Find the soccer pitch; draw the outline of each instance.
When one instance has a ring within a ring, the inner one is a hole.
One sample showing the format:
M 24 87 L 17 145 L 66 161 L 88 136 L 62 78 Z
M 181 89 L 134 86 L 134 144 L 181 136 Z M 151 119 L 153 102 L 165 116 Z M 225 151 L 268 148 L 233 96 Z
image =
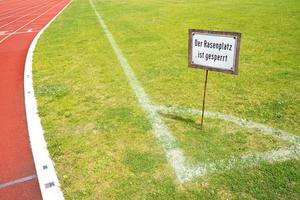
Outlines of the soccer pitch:
M 299 66 L 298 62 L 299 30 L 299 3 L 295 1 L 267 1 L 263 2 L 251 1 L 208 1 L 92 1 L 75 0 L 70 6 L 46 31 L 40 39 L 34 56 L 33 77 L 40 115 L 51 155 L 55 163 L 64 194 L 67 199 L 248 199 L 300 199 L 299 124 Z M 209 74 L 207 109 L 204 128 L 200 128 L 199 124 L 201 92 L 203 79 L 203 70 L 187 69 L 187 32 L 188 28 L 212 29 L 238 31 L 243 34 L 240 64 L 240 75 L 234 76 L 213 72 Z

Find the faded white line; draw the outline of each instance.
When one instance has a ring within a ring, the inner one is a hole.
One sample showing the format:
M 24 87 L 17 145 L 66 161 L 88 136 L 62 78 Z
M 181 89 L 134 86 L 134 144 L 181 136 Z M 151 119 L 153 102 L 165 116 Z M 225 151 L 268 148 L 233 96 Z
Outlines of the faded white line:
M 206 163 L 201 163 L 193 165 L 187 163 L 185 167 L 189 169 L 185 177 L 185 181 L 189 181 L 198 176 L 201 176 L 211 172 L 227 170 L 237 168 L 244 168 L 254 166 L 262 162 L 267 162 L 272 163 L 278 161 L 285 161 L 291 159 L 296 159 L 300 157 L 300 137 L 282 130 L 273 128 L 265 125 L 248 120 L 243 119 L 229 115 L 217 112 L 212 112 L 206 111 L 205 114 L 206 117 L 214 118 L 231 122 L 243 127 L 260 131 L 261 134 L 270 135 L 289 142 L 293 144 L 293 145 L 289 147 L 285 147 L 275 150 L 264 152 L 256 152 L 246 155 L 239 157 L 234 157 L 227 159 Z M 161 106 L 153 106 L 158 112 L 163 113 L 184 114 L 201 115 L 202 111 L 195 109 L 179 107 L 180 108 L 172 107 Z
M 268 135 L 296 144 L 300 144 L 300 137 L 282 130 L 270 127 L 263 124 L 244 119 L 226 114 L 218 112 L 212 112 L 206 111 L 205 114 L 206 117 L 220 119 L 222 120 L 231 122 L 243 127 L 245 127 L 249 129 L 254 129 L 259 131 L 263 134 Z M 201 115 L 203 111 L 196 109 L 181 107 L 178 108 L 174 107 L 168 107 L 161 105 L 159 106 L 154 106 L 153 110 L 154 109 L 155 109 L 159 112 L 171 113 L 186 114 Z
M 153 107 L 151 102 L 149 98 L 145 92 L 141 84 L 137 79 L 132 69 L 115 40 L 101 16 L 96 9 L 94 3 L 90 0 L 89 1 L 97 17 L 98 21 L 103 29 L 108 39 L 127 78 L 141 106 L 147 114 L 149 120 L 152 124 L 154 134 L 162 144 L 166 153 L 168 160 L 174 169 L 178 179 L 181 181 L 185 179 L 186 168 L 184 164 L 185 159 L 181 150 L 177 147 L 175 138 L 171 135 L 169 129 L 162 120 L 159 115 Z
M 300 152 L 300 145 L 296 145 L 286 148 L 282 148 L 278 150 L 268 151 L 270 152 L 257 152 L 239 157 L 235 157 L 227 159 L 220 160 L 212 162 L 204 162 L 193 165 L 189 165 L 189 169 L 184 181 L 189 181 L 199 176 L 204 176 L 205 174 L 219 171 L 223 172 L 225 170 L 238 169 L 252 167 L 257 165 L 263 162 L 267 162 L 272 163 L 280 161 L 284 161 L 292 159 L 298 159 Z
M 25 32 L 19 32 L 13 33 L 13 35 L 22 34 L 35 33 L 39 31 L 27 31 Z M 3 35 L 2 36 L 5 35 L 10 35 L 10 33 L 3 33 L 3 34 L 0 32 L 0 36 Z
M 36 175 L 30 175 L 32 176 L 27 176 L 22 178 L 16 179 L 15 180 L 0 184 L 0 189 L 13 185 L 21 183 L 32 180 L 36 178 Z

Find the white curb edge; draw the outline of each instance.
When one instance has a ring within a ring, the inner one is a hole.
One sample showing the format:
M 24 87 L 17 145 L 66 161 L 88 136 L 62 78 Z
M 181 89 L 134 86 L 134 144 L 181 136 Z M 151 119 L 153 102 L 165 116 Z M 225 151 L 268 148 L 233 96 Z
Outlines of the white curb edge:
M 44 133 L 38 113 L 37 102 L 34 94 L 34 90 L 32 76 L 32 68 L 33 54 L 38 40 L 41 35 L 45 30 L 72 2 L 72 0 L 43 28 L 43 29 L 35 36 L 30 46 L 26 57 L 24 73 L 24 93 L 26 114 L 28 130 L 31 147 L 36 170 L 40 189 L 42 196 L 44 200 L 64 200 L 63 194 L 60 188 L 60 185 L 54 168 L 54 164 L 50 157 L 47 147 L 47 144 L 44 138 Z

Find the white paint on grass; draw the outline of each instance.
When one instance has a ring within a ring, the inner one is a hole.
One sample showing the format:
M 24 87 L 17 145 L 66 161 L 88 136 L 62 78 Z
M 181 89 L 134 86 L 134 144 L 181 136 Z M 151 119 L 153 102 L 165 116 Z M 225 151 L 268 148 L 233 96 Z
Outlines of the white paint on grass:
M 175 139 L 170 133 L 169 129 L 162 120 L 159 115 L 153 107 L 149 98 L 140 83 L 137 79 L 132 69 L 115 40 L 101 16 L 96 9 L 94 3 L 90 0 L 89 1 L 96 14 L 98 21 L 103 29 L 108 39 L 127 78 L 141 106 L 147 114 L 148 118 L 152 124 L 152 127 L 155 135 L 162 144 L 167 155 L 169 161 L 175 170 L 177 176 L 180 181 L 184 179 L 185 174 L 183 173 L 186 171 L 184 163 L 185 162 L 183 154 L 181 150 L 177 147 L 175 143 Z
M 228 170 L 233 169 L 250 167 L 258 165 L 260 163 L 265 162 L 274 163 L 272 162 L 285 161 L 291 159 L 299 158 L 300 150 L 300 145 L 293 145 L 293 146 L 286 148 L 282 148 L 278 150 L 276 150 L 265 152 L 259 152 L 251 153 L 251 154 L 239 157 L 234 157 L 227 159 L 206 163 L 201 163 L 190 167 L 190 172 L 191 176 L 187 177 L 186 181 L 192 180 L 194 178 L 198 176 L 204 175 L 207 173 L 212 173 L 212 172 Z
M 162 144 L 168 160 L 175 172 L 178 179 L 181 183 L 192 180 L 195 177 L 204 175 L 209 172 L 220 170 L 232 169 L 232 168 L 252 166 L 264 161 L 270 162 L 290 159 L 299 156 L 300 147 L 298 137 L 283 131 L 271 128 L 258 123 L 253 122 L 220 113 L 206 112 L 207 116 L 232 122 L 245 127 L 259 130 L 263 133 L 294 143 L 295 145 L 291 147 L 279 149 L 280 150 L 261 153 L 254 153 L 246 156 L 208 163 L 191 164 L 186 160 L 182 150 L 176 145 L 176 139 L 172 136 L 171 132 L 161 118 L 159 112 L 168 112 L 201 114 L 201 111 L 193 109 L 182 109 L 170 108 L 163 106 L 156 106 L 151 103 L 150 99 L 144 90 L 141 84 L 136 77 L 132 69 L 115 40 L 112 34 L 109 30 L 103 19 L 97 10 L 92 0 L 89 0 L 91 6 L 94 10 L 99 23 L 104 31 L 106 36 L 109 41 L 116 56 L 137 98 L 139 103 L 146 113 L 149 120 L 151 122 L 154 134 Z
M 50 157 L 47 147 L 47 144 L 44 138 L 44 133 L 39 116 L 38 117 L 37 102 L 34 94 L 34 90 L 32 76 L 32 63 L 34 50 L 38 40 L 41 35 L 44 31 L 56 18 L 59 15 L 69 6 L 72 1 L 70 1 L 40 32 L 36 35 L 31 44 L 26 57 L 24 77 L 24 87 L 25 103 L 27 123 L 30 141 L 32 151 L 36 170 L 39 184 L 42 196 L 44 200 L 63 200 L 64 198 L 62 191 L 61 191 L 59 182 L 54 168 L 54 164 Z
M 229 115 L 223 113 L 217 112 L 213 112 L 205 111 L 205 113 L 204 113 L 206 117 L 218 119 L 231 122 L 243 127 L 245 127 L 249 129 L 253 129 L 257 130 L 266 135 L 270 135 L 277 138 L 296 144 L 300 144 L 300 137 L 279 129 L 277 129 L 267 126 L 263 124 L 257 123 L 249 120 L 243 119 Z M 199 115 L 203 114 L 201 110 L 182 107 L 177 108 L 175 107 L 158 106 L 154 106 L 154 107 L 158 112 L 169 113 L 186 114 Z
M 195 177 L 203 175 L 207 173 L 216 171 L 221 170 L 227 170 L 235 168 L 243 168 L 247 167 L 254 166 L 262 162 L 268 162 L 283 161 L 295 158 L 299 158 L 300 152 L 300 137 L 279 129 L 277 129 L 258 123 L 248 120 L 243 119 L 229 115 L 217 112 L 210 112 L 206 111 L 205 114 L 206 117 L 218 119 L 231 122 L 243 127 L 256 130 L 263 134 L 272 136 L 289 142 L 293 144 L 292 146 L 282 148 L 275 150 L 264 152 L 257 152 L 239 157 L 233 157 L 229 159 L 225 160 L 221 160 L 209 163 L 202 163 L 195 165 L 189 167 L 190 173 L 186 180 L 190 180 Z M 185 108 L 182 107 L 178 108 L 162 106 L 152 106 L 158 112 L 168 114 L 180 114 L 201 115 L 202 111 L 197 109 Z

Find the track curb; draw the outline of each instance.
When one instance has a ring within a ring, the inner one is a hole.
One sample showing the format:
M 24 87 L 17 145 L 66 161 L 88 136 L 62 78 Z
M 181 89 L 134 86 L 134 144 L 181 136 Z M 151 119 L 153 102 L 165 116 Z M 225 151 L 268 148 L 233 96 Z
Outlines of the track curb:
M 26 56 L 25 66 L 24 73 L 24 90 L 25 106 L 27 123 L 30 143 L 32 151 L 35 166 L 40 189 L 42 196 L 44 200 L 64 200 L 64 197 L 60 187 L 59 181 L 54 167 L 54 163 L 51 159 L 47 148 L 47 144 L 44 137 L 44 131 L 41 124 L 41 120 L 38 114 L 37 103 L 34 93 L 34 90 L 32 76 L 32 64 L 34 51 L 38 40 L 42 34 L 59 15 L 73 2 L 71 0 L 65 7 L 42 28 L 34 38 L 30 46 Z

